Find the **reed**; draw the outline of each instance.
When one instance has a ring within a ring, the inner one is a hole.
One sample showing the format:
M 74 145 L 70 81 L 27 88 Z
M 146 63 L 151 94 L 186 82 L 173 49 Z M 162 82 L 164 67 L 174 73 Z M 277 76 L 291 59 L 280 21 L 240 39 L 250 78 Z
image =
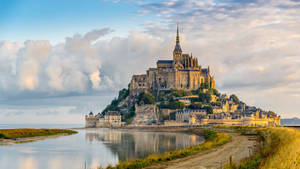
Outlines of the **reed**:
M 12 139 L 29 137 L 42 136 L 54 135 L 59 134 L 68 134 L 68 135 L 77 133 L 77 131 L 70 130 L 64 129 L 37 129 L 27 128 L 24 128 L 20 129 L 0 129 L 0 139 Z
M 225 165 L 225 169 L 271 169 L 300 169 L 300 145 L 299 147 L 300 139 L 300 131 L 296 129 L 283 127 L 277 127 L 275 128 L 261 128 L 257 130 L 263 141 L 262 146 L 260 150 L 256 155 L 249 159 L 247 159 L 240 163 L 239 165 L 233 164 L 226 166 Z

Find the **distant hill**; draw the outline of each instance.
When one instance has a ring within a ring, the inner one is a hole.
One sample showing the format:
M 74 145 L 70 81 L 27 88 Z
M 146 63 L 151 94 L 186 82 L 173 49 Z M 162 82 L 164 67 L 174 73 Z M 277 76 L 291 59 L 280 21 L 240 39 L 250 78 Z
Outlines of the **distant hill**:
M 289 118 L 281 119 L 281 125 L 289 125 L 289 126 L 293 125 L 300 126 L 300 119 L 295 117 L 293 118 Z

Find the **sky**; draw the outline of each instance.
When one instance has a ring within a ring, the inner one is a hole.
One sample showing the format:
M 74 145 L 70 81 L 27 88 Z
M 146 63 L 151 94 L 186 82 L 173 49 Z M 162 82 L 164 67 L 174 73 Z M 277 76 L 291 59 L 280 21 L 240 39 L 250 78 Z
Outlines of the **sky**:
M 118 90 L 127 87 L 133 74 L 142 74 L 150 67 L 154 67 L 157 59 L 171 59 L 175 42 L 176 24 L 179 24 L 181 43 L 184 53 L 193 53 L 198 59 L 202 67 L 210 66 L 216 81 L 216 88 L 223 93 L 238 95 L 240 99 L 250 105 L 274 111 L 283 117 L 300 117 L 299 105 L 300 101 L 300 0 L 294 0 L 157 0 L 153 1 L 115 0 L 1 0 L 0 4 L 0 124 L 13 123 L 84 123 L 84 115 L 90 111 L 101 112 L 104 108 L 117 94 Z

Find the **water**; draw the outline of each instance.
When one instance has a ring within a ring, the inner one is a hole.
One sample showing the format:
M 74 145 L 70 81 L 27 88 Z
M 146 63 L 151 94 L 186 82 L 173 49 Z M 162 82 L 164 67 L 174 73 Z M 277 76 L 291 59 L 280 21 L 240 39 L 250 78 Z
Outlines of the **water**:
M 115 129 L 80 129 L 78 134 L 67 136 L 63 136 L 34 142 L 19 144 L 15 144 L 8 146 L 0 146 L 0 169 L 84 169 L 86 164 L 86 169 L 95 168 L 100 165 L 104 167 L 110 164 L 114 165 L 120 160 L 140 158 L 145 157 L 151 154 L 159 154 L 171 150 L 183 148 L 187 146 L 201 143 L 204 141 L 203 137 L 181 133 L 151 132 Z

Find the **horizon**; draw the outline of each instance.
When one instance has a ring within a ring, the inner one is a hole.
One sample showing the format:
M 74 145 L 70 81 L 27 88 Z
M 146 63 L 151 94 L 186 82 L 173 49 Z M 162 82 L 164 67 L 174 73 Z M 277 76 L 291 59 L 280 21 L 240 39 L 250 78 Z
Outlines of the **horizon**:
M 235 94 L 246 104 L 275 112 L 283 118 L 300 118 L 298 106 L 300 102 L 300 52 L 298 48 L 300 44 L 300 2 L 293 0 L 278 1 L 274 0 L 260 1 L 255 0 L 241 1 L 206 0 L 200 1 L 165 0 L 145 1 L 92 0 L 88 2 L 80 0 L 66 0 L 62 1 L 52 0 L 38 1 L 30 0 L 25 2 L 20 0 L 0 1 L 0 124 L 20 124 L 24 121 L 29 124 L 39 123 L 72 124 L 84 124 L 84 115 L 90 111 L 100 112 L 116 97 L 119 90 L 127 87 L 132 75 L 142 73 L 151 67 L 155 67 L 157 59 L 171 59 L 173 49 L 175 45 L 176 26 L 178 22 L 183 53 L 193 53 L 203 68 L 209 66 L 216 82 L 216 89 L 228 95 Z

